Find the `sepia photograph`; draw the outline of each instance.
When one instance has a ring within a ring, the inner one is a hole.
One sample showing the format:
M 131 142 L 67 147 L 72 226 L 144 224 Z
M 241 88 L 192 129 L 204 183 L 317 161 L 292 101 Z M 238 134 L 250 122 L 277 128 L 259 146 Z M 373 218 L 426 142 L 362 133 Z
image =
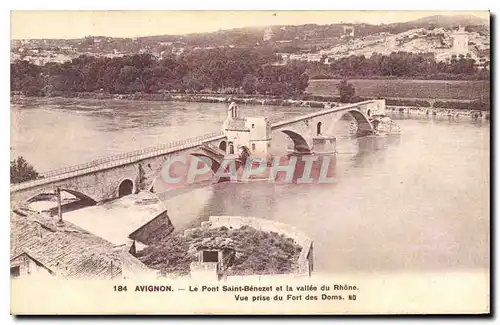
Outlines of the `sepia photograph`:
M 490 11 L 10 11 L 10 314 L 490 314 L 490 249 L 490 170 L 491 58 Z

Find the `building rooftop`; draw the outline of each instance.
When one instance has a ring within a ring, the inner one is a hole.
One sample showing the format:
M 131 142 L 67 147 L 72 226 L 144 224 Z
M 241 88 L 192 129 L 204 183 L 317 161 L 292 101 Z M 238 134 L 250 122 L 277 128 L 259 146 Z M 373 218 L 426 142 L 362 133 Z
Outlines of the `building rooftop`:
M 248 129 L 249 128 L 245 125 L 246 121 L 245 119 L 239 118 L 235 118 L 237 119 L 233 119 L 229 120 L 229 121 L 226 128 L 227 130 L 238 131 L 247 131 Z
M 11 245 L 10 256 L 11 260 L 25 254 L 37 261 L 54 274 L 66 278 L 112 278 L 140 272 L 146 273 L 152 271 L 128 252 L 131 247 L 117 246 L 74 225 L 66 221 L 63 226 L 56 226 L 55 219 L 47 216 L 32 214 L 23 217 L 12 212 L 11 217 Z

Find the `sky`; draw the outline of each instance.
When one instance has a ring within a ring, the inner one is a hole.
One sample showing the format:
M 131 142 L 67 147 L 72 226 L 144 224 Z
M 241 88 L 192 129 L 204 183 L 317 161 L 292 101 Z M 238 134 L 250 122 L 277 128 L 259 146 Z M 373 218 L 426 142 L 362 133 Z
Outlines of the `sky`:
M 216 31 L 222 29 L 276 25 L 299 25 L 312 23 L 321 25 L 339 23 L 364 23 L 373 24 L 403 22 L 439 14 L 469 14 L 480 17 L 488 18 L 489 13 L 485 11 L 481 12 L 390 11 L 11 11 L 11 39 L 63 38 L 81 38 L 87 36 L 132 37 L 159 35 L 174 35 Z

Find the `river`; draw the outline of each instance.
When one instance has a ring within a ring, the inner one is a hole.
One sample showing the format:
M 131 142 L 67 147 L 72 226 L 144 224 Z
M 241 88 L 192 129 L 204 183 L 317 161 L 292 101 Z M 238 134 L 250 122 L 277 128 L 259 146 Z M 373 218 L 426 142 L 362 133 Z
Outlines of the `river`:
M 402 130 L 401 137 L 376 148 L 364 145 L 362 141 L 340 137 L 344 131 L 339 131 L 334 184 L 284 184 L 278 185 L 261 182 L 242 184 L 226 183 L 195 188 L 188 192 L 175 194 L 160 193 L 174 225 L 180 229 L 196 224 L 212 215 L 239 215 L 260 217 L 288 223 L 297 227 L 314 240 L 315 272 L 384 272 L 410 270 L 487 270 L 489 266 L 490 228 L 490 122 L 484 120 L 414 117 L 396 118 Z M 89 161 L 103 156 L 130 151 L 196 135 L 219 131 L 227 112 L 225 104 L 166 102 L 139 102 L 104 100 L 39 99 L 11 105 L 11 157 L 24 156 L 39 172 Z M 276 121 L 304 113 L 303 109 L 244 105 L 240 109 L 242 116 L 265 115 Z M 272 150 L 279 152 L 287 141 L 284 136 L 278 136 Z

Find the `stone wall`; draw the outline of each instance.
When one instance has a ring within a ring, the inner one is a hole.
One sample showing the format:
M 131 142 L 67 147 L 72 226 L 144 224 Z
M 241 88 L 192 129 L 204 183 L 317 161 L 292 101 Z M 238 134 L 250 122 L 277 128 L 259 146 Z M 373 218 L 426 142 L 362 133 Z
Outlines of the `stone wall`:
M 305 276 L 310 276 L 313 269 L 313 241 L 301 231 L 295 227 L 287 224 L 275 221 L 252 217 L 232 216 L 210 216 L 209 220 L 211 228 L 225 227 L 232 229 L 237 229 L 243 226 L 248 226 L 262 231 L 278 233 L 293 239 L 294 243 L 302 247 L 298 262 L 299 268 L 296 275 Z
M 219 278 L 219 267 L 217 262 L 192 262 L 190 266 L 190 275 L 191 279 L 199 281 L 217 281 Z
M 169 234 L 174 231 L 174 227 L 168 215 L 167 210 L 164 210 L 154 218 L 150 221 L 139 228 L 129 235 L 129 239 L 130 238 L 143 244 L 147 245 L 151 244 L 151 239 L 158 235 L 162 235 L 165 236 Z

